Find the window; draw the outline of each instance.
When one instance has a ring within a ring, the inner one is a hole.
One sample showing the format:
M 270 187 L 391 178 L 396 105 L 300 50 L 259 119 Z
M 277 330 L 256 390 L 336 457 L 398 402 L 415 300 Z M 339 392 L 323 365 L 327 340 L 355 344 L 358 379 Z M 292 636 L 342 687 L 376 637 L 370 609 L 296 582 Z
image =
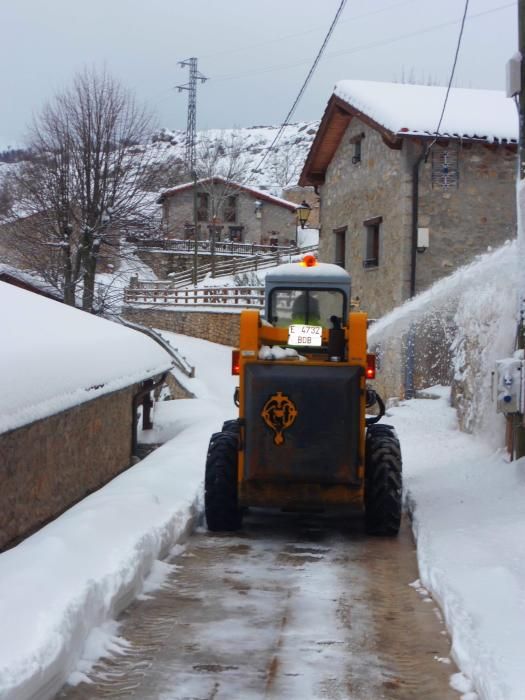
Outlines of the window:
M 365 221 L 364 220 L 365 232 L 366 230 L 365 247 L 365 253 L 363 263 L 363 267 L 368 268 L 378 267 L 379 263 L 380 237 L 380 228 L 382 221 L 382 217 L 376 217 Z
M 274 289 L 271 293 L 270 302 L 270 322 L 274 325 L 280 327 L 286 327 L 294 323 L 302 323 L 316 325 L 321 325 L 326 328 L 332 328 L 331 316 L 336 316 L 342 324 L 346 311 L 346 299 L 344 293 L 339 290 Z
M 203 192 L 197 194 L 197 220 L 205 222 L 209 220 L 209 197 L 208 193 L 201 193 Z
M 350 139 L 350 143 L 353 144 L 354 148 L 352 162 L 354 165 L 361 162 L 362 148 L 361 150 L 362 141 L 366 135 L 363 133 L 359 133 Z
M 334 229 L 335 243 L 335 248 L 334 263 L 344 268 L 346 259 L 346 239 L 347 227 L 342 227 L 344 228 Z
M 224 221 L 226 222 L 235 223 L 237 220 L 237 198 L 234 194 L 226 197 L 223 208 Z
M 431 168 L 432 188 L 446 191 L 452 189 L 458 189 L 459 183 L 459 145 L 457 144 L 451 144 L 446 148 L 442 148 L 436 145 L 432 149 L 431 153 L 432 157 Z
M 242 242 L 242 238 L 243 226 L 230 226 L 229 229 L 229 235 L 230 241 L 235 242 Z

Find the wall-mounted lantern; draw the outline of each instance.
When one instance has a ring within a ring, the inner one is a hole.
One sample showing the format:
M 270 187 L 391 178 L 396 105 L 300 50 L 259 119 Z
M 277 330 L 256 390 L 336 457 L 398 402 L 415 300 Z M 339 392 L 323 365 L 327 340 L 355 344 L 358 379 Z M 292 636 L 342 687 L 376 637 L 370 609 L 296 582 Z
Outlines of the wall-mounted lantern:
M 311 212 L 311 206 L 304 200 L 296 207 L 297 218 L 298 222 L 303 230 L 307 222 Z

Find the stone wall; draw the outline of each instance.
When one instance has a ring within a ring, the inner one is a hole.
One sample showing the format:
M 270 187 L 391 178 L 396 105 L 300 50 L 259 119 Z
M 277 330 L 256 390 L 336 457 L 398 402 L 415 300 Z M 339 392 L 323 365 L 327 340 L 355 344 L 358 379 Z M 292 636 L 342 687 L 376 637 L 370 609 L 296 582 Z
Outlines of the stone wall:
M 345 267 L 352 276 L 352 295 L 360 298 L 361 308 L 373 318 L 379 317 L 399 304 L 408 296 L 410 223 L 410 181 L 408 164 L 400 151 L 387 147 L 378 133 L 354 117 L 347 130 L 339 147 L 327 170 L 325 183 L 321 189 L 321 216 L 320 259 L 327 262 L 336 262 L 336 235 L 345 235 Z M 375 217 L 381 217 L 378 266 L 368 268 L 363 265 L 366 255 L 366 227 L 364 222 Z M 361 160 L 353 165 L 356 138 L 361 138 Z M 346 229 L 346 233 L 334 233 Z
M 123 316 L 128 320 L 153 328 L 190 336 L 229 346 L 239 346 L 239 337 L 240 312 L 220 312 L 182 311 L 170 309 L 146 308 L 124 307 Z
M 459 267 L 469 262 L 477 255 L 487 251 L 488 246 L 497 247 L 516 236 L 516 153 L 504 147 L 489 147 L 480 143 L 456 148 L 453 143 L 448 147 L 433 146 L 434 164 L 452 151 L 457 162 L 457 187 L 453 184 L 445 189 L 436 182 L 432 183 L 432 158 L 421 166 L 420 172 L 418 225 L 429 229 L 429 249 L 417 255 L 417 292 L 427 288 L 435 281 L 449 274 Z
M 48 521 L 53 519 L 84 497 L 102 486 L 130 466 L 132 454 L 132 400 L 139 387 L 130 388 L 104 396 L 30 425 L 0 435 L 0 549 L 5 547 L 30 534 Z
M 182 272 L 193 269 L 194 263 L 194 253 L 181 251 L 173 252 L 161 250 L 149 250 L 137 247 L 137 254 L 144 263 L 151 268 L 157 277 L 162 280 L 167 280 L 170 273 Z M 211 260 L 210 255 L 198 255 L 198 266 L 209 265 Z M 218 254 L 217 261 L 222 259 Z

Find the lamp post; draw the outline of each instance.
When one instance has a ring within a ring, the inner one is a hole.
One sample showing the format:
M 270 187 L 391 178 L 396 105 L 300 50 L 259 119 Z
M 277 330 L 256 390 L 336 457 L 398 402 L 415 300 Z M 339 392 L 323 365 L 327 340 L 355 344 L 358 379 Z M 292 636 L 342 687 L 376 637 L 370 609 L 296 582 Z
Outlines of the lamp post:
M 307 222 L 311 212 L 311 206 L 304 200 L 296 207 L 297 218 L 300 225 L 303 230 Z
M 311 207 L 304 199 L 301 204 L 297 205 L 296 211 L 297 217 L 297 222 L 303 230 L 307 222 L 311 212 Z M 296 234 L 296 246 L 298 245 L 297 236 L 297 231 Z

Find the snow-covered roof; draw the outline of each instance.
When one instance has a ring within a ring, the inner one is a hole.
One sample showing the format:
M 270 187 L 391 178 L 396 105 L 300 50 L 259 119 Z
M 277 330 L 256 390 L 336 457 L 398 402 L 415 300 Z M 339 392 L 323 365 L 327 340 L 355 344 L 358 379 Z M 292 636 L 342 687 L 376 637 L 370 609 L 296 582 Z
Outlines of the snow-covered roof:
M 3 334 L 0 346 L 0 433 L 17 428 L 162 373 L 172 366 L 171 358 L 160 346 L 143 334 L 0 281 L 0 325 Z
M 255 198 L 270 202 L 277 205 L 285 207 L 292 211 L 296 211 L 298 204 L 270 194 L 267 192 L 250 187 L 236 182 L 230 181 L 220 177 L 206 178 L 197 180 L 197 185 L 209 184 L 216 182 L 227 186 L 233 190 L 241 190 L 249 194 Z M 194 184 L 192 181 L 168 189 L 162 192 L 157 201 L 158 203 L 162 203 L 166 198 L 183 191 L 191 189 Z
M 394 134 L 401 135 L 431 135 L 435 133 L 443 107 L 447 87 L 352 80 L 342 80 L 335 84 L 334 94 L 349 105 Z M 444 116 L 439 130 L 440 134 L 459 138 L 480 139 L 492 142 L 505 140 L 515 142 L 518 138 L 518 114 L 513 100 L 506 97 L 503 91 L 479 89 L 451 88 Z
M 25 285 L 33 287 L 41 293 L 53 297 L 59 301 L 59 295 L 57 291 L 42 279 L 40 277 L 7 264 L 2 263 L 0 266 L 0 280 L 8 281 L 10 280 L 5 278 L 11 278 Z

